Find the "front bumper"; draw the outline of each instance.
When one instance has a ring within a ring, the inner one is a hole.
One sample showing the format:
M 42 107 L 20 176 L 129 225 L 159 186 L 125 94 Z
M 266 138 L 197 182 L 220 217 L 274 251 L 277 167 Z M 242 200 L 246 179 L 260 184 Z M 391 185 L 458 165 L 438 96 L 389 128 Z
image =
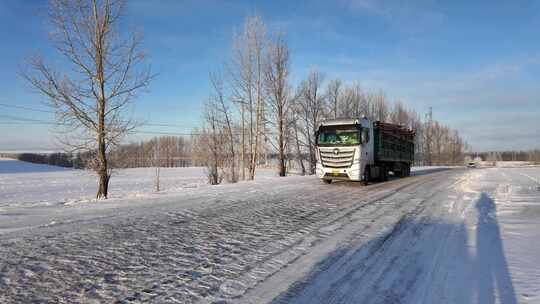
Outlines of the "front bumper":
M 340 180 L 361 181 L 362 177 L 361 167 L 359 162 L 354 162 L 350 167 L 346 168 L 337 168 L 323 167 L 321 163 L 317 161 L 316 167 L 316 171 L 317 175 L 320 179 L 335 180 Z

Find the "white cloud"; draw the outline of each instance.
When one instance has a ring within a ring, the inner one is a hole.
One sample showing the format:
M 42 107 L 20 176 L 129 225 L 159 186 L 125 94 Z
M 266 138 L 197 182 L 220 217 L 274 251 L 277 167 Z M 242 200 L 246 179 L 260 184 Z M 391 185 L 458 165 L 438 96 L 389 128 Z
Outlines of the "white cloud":
M 369 14 L 378 16 L 384 19 L 386 23 L 396 30 L 409 34 L 415 35 L 424 33 L 433 30 L 444 23 L 447 19 L 446 15 L 441 12 L 432 1 L 427 0 L 419 1 L 410 1 L 380 0 L 342 0 L 341 2 L 344 7 L 354 12 Z

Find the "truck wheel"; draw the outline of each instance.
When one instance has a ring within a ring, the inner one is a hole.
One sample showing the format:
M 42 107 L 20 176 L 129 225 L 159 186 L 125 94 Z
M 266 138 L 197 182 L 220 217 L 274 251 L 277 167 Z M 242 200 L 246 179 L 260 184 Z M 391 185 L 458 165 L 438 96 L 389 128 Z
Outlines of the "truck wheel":
M 387 168 L 383 166 L 382 168 L 381 166 L 381 179 L 384 183 L 384 181 L 388 181 L 388 172 Z
M 395 164 L 394 164 L 392 169 L 395 177 L 400 178 L 403 176 L 403 166 L 399 163 Z
M 332 180 L 330 179 L 324 179 L 323 181 L 325 182 L 323 183 L 330 184 L 332 183 Z

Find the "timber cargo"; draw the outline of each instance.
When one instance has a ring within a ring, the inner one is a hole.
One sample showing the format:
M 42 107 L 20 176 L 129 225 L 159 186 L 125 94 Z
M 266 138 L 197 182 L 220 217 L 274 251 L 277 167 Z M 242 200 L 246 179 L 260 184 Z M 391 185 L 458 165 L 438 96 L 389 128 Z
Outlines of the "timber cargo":
M 400 125 L 377 121 L 373 123 L 374 135 L 374 148 L 375 162 L 400 162 L 408 164 L 412 163 L 414 159 L 414 140 L 415 132 Z

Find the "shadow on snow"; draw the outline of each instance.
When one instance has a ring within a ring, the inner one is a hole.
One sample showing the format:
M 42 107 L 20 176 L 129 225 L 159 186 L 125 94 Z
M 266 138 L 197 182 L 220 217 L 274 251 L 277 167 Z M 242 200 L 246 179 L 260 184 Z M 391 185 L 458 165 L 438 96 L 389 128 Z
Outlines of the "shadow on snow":
M 500 304 L 518 304 L 506 261 L 497 218 L 495 202 L 483 192 L 475 204 L 477 215 L 477 224 L 476 231 L 469 234 L 466 226 L 462 223 L 445 223 L 406 218 L 402 218 L 391 231 L 369 241 L 359 248 L 340 248 L 329 255 L 315 266 L 306 277 L 292 285 L 289 289 L 273 300 L 272 304 L 285 303 L 394 303 L 434 303 L 438 302 L 468 304 L 476 303 L 487 304 L 496 303 L 496 294 Z M 473 241 L 469 244 L 468 235 L 476 234 Z M 470 251 L 468 245 L 475 245 L 476 253 Z
M 495 288 L 497 287 L 501 304 L 513 304 L 517 303 L 514 289 L 511 280 L 506 259 L 504 254 L 499 227 L 496 214 L 496 206 L 492 199 L 483 192 L 480 198 L 476 204 L 478 215 L 478 222 L 476 242 L 477 251 L 476 268 L 479 277 L 477 282 L 478 298 L 478 303 L 495 303 Z

